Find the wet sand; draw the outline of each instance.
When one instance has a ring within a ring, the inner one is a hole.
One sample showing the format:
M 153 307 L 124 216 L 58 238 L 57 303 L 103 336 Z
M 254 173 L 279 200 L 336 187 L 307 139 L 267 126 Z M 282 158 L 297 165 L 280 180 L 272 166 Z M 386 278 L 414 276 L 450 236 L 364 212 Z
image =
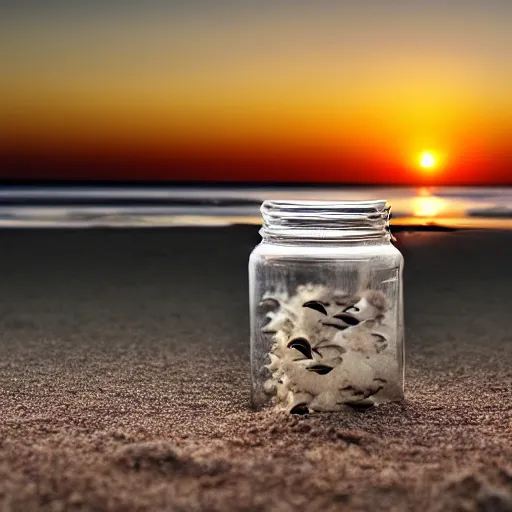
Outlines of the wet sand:
M 406 401 L 361 412 L 293 417 L 268 411 L 253 412 L 249 407 L 248 315 L 247 310 L 247 257 L 259 238 L 255 227 L 114 231 L 0 231 L 1 262 L 0 311 L 0 510 L 268 511 L 323 510 L 512 511 L 512 232 L 401 233 L 398 241 L 406 259 Z

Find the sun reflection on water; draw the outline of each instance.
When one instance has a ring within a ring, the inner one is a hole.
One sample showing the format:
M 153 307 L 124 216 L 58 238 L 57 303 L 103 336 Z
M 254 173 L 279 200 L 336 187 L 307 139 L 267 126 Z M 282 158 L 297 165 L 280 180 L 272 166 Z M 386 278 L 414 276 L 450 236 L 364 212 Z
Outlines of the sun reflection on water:
M 432 196 L 421 196 L 413 199 L 413 215 L 416 217 L 434 217 L 438 216 L 442 213 L 444 206 L 444 201 L 438 197 Z

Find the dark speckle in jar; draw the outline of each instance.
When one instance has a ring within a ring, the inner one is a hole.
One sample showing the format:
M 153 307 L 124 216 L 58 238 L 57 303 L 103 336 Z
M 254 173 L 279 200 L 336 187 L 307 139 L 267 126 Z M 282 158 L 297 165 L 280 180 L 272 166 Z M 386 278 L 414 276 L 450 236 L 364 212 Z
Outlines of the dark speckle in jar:
M 320 375 L 325 375 L 331 372 L 333 368 L 329 366 L 317 364 L 318 365 L 309 366 L 307 369 Z
M 323 315 L 327 315 L 326 305 L 327 307 L 328 305 L 329 304 L 318 301 L 309 301 L 305 303 L 304 302 L 303 307 L 309 308 L 317 311 L 323 314 Z
M 308 359 L 312 359 L 312 351 L 310 343 L 304 338 L 294 338 L 288 343 L 287 347 L 292 348 L 300 352 Z
M 298 415 L 305 415 L 309 413 L 309 409 L 305 403 L 302 403 L 295 405 L 290 411 L 291 414 Z
M 355 326 L 359 324 L 360 322 L 359 320 L 352 315 L 348 313 L 342 313 L 335 315 L 332 317 L 343 321 L 347 324 L 351 326 Z
M 344 330 L 348 328 L 348 326 L 347 325 L 343 325 L 327 322 L 326 322 L 321 323 L 325 326 L 327 326 L 335 328 L 339 330 Z

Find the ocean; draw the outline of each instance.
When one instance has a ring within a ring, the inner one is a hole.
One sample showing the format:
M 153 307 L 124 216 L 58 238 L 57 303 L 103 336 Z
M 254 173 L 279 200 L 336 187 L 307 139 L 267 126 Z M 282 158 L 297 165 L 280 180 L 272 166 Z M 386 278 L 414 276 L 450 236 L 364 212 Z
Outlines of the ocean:
M 191 226 L 222 226 L 238 224 L 259 224 L 261 220 L 259 208 L 264 199 L 336 200 L 363 200 L 386 199 L 392 207 L 392 226 L 413 229 L 473 228 L 488 229 L 512 229 L 512 188 L 501 187 L 426 187 L 318 186 L 167 186 L 108 186 L 5 186 L 0 189 L 0 228 L 43 227 L 154 227 Z

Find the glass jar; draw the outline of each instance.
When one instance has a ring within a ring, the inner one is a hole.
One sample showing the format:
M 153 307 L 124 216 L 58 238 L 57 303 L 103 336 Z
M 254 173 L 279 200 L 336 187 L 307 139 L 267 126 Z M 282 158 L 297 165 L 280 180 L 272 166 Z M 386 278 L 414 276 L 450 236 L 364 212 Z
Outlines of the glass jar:
M 314 411 L 340 411 L 350 406 L 367 405 L 398 400 L 403 397 L 404 361 L 402 282 L 403 256 L 392 244 L 389 223 L 390 210 L 385 201 L 344 202 L 266 201 L 262 205 L 263 226 L 260 232 L 263 241 L 252 251 L 249 264 L 251 329 L 251 356 L 252 402 L 255 407 L 273 404 L 294 414 L 303 414 Z

